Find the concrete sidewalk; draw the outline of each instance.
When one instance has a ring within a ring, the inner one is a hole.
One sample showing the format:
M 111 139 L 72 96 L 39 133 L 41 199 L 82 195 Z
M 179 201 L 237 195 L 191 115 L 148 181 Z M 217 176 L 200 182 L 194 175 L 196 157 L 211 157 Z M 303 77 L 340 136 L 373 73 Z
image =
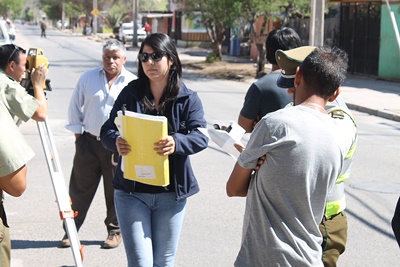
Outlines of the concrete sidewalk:
M 341 88 L 341 96 L 346 102 L 350 109 L 355 110 L 373 115 L 400 122 L 400 82 L 395 82 L 380 80 L 369 77 L 360 77 L 349 74 L 346 79 Z M 186 58 L 189 55 L 193 60 L 197 60 L 203 56 L 204 60 L 207 55 L 207 51 L 201 48 L 180 48 L 180 54 L 184 59 L 191 60 Z M 228 55 L 223 55 L 223 60 L 233 63 L 255 63 L 248 58 L 242 57 L 235 57 Z M 250 83 L 256 80 L 247 80 L 246 82 Z
M 386 81 L 369 78 L 365 78 L 352 76 L 348 76 L 348 77 L 343 84 L 341 96 L 343 97 L 350 109 L 351 109 L 367 113 L 373 115 L 400 122 L 400 83 Z

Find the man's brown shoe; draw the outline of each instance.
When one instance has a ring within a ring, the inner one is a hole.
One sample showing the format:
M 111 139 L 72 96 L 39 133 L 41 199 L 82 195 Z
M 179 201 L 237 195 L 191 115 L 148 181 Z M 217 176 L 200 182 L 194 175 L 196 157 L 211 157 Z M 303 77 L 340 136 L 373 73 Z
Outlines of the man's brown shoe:
M 108 237 L 107 238 L 102 247 L 106 249 L 110 249 L 118 247 L 118 246 L 122 240 L 122 236 L 121 233 L 109 233 Z
M 60 245 L 62 248 L 66 248 L 70 247 L 70 241 L 67 235 L 68 234 L 65 234 L 60 243 Z

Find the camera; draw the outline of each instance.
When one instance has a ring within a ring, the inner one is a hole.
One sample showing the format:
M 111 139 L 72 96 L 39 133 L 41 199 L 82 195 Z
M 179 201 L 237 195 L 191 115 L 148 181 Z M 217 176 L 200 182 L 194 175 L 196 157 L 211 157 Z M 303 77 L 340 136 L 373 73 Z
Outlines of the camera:
M 26 67 L 26 71 L 25 78 L 22 79 L 21 84 L 27 91 L 31 96 L 34 93 L 32 83 L 30 78 L 30 74 L 33 68 L 37 69 L 37 68 L 43 64 L 47 68 L 49 67 L 49 63 L 47 58 L 45 57 L 42 49 L 40 48 L 30 48 L 27 55 Z M 44 90 L 51 91 L 52 91 L 52 88 L 50 84 L 50 80 L 46 79 L 44 84 L 43 85 Z

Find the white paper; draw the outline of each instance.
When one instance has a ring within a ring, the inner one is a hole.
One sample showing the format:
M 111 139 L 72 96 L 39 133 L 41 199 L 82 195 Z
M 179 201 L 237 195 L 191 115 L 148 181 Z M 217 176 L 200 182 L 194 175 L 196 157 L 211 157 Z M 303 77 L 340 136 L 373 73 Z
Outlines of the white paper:
M 236 160 L 241 153 L 236 149 L 234 145 L 235 143 L 244 146 L 241 141 L 246 131 L 239 125 L 235 122 L 230 122 L 231 129 L 229 133 L 227 131 L 218 129 L 198 129 L 207 136 L 227 153 Z
M 138 178 L 154 179 L 156 178 L 155 171 L 155 170 L 153 166 L 145 166 L 135 165 L 135 168 L 136 174 Z

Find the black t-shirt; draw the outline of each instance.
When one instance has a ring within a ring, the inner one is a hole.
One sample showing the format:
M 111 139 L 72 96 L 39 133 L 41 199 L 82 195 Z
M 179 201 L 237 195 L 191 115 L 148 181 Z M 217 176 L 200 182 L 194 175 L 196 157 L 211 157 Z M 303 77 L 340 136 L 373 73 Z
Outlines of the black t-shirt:
M 244 117 L 250 120 L 255 120 L 258 115 L 260 119 L 267 114 L 275 111 L 284 107 L 292 101 L 292 97 L 287 93 L 287 89 L 282 88 L 278 87 L 276 83 L 279 76 L 280 72 L 271 72 L 258 80 L 251 85 L 246 94 L 244 103 L 240 114 Z

